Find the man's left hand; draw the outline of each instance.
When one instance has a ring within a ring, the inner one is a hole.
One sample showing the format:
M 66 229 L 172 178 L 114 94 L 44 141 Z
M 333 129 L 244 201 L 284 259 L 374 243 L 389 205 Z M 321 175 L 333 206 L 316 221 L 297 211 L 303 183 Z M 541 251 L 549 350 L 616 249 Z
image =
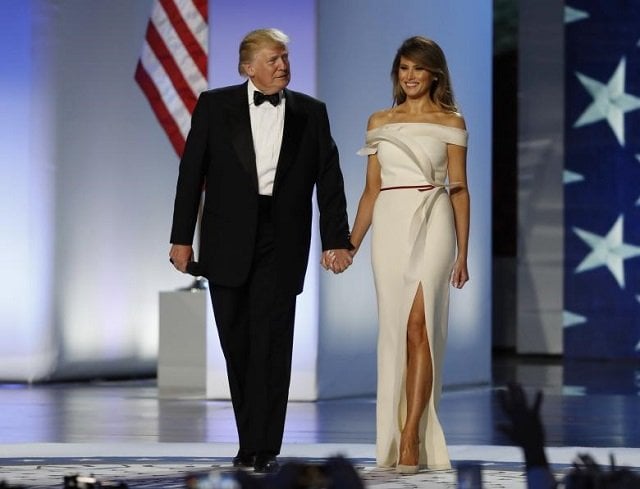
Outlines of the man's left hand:
M 352 257 L 348 250 L 344 249 L 333 249 L 324 251 L 322 255 L 321 264 L 325 270 L 331 270 L 336 274 L 341 273 L 347 269 L 352 263 Z

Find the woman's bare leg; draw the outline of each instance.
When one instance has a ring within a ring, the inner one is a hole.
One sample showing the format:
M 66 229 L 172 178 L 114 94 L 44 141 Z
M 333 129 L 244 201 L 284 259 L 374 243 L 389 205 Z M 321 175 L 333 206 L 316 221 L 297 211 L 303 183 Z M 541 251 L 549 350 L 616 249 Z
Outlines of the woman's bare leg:
M 401 435 L 399 460 L 397 464 L 414 466 L 418 465 L 419 451 L 419 428 L 420 420 L 431 394 L 433 381 L 433 374 L 431 356 L 428 336 L 426 331 L 425 312 L 422 284 L 419 284 L 408 319 L 407 328 L 407 364 L 406 383 L 407 417 Z

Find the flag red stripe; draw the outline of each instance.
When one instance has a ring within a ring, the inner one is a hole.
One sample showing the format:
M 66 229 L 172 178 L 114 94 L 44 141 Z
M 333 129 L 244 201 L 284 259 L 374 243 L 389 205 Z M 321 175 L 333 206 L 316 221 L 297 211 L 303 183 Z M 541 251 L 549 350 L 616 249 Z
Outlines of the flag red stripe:
M 172 0 L 161 0 L 161 4 L 167 15 L 173 27 L 200 71 L 203 77 L 207 78 L 207 55 L 203 50 L 200 44 L 193 34 L 184 20 L 180 12 Z
M 193 0 L 193 3 L 196 8 L 200 13 L 205 22 L 208 22 L 208 0 Z
M 138 83 L 143 91 L 146 95 L 153 110 L 161 125 L 164 129 L 176 153 L 181 157 L 184 149 L 185 140 L 177 123 L 165 105 L 159 92 L 153 81 L 139 61 L 135 73 L 135 79 Z
M 187 82 L 175 60 L 152 22 L 148 25 L 146 38 L 148 43 L 170 79 L 176 91 L 189 111 L 193 112 L 197 99 L 197 96 Z

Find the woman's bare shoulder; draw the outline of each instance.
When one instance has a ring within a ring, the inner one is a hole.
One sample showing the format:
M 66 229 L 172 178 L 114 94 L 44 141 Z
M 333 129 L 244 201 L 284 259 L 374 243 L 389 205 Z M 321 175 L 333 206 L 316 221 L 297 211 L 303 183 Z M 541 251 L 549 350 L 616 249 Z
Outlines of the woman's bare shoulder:
M 454 127 L 460 129 L 466 130 L 466 124 L 464 118 L 461 113 L 457 112 L 447 112 L 442 114 L 440 123 L 444 125 Z
M 367 130 L 372 130 L 377 128 L 387 123 L 391 122 L 392 118 L 392 109 L 384 109 L 379 111 L 375 112 L 369 116 Z

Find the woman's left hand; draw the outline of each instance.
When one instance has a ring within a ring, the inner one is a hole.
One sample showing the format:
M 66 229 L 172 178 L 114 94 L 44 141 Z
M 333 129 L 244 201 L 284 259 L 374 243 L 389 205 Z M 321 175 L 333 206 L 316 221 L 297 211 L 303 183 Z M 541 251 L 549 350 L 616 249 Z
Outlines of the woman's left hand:
M 469 281 L 469 277 L 466 260 L 459 258 L 455 262 L 451 276 L 451 284 L 456 288 L 460 289 Z

